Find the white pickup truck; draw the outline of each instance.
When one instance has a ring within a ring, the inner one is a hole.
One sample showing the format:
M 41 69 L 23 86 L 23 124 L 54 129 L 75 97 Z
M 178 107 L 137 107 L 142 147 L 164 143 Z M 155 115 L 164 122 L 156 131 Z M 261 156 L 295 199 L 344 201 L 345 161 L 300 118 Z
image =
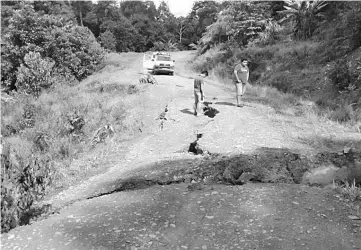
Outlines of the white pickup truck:
M 172 75 L 174 74 L 174 60 L 172 60 L 170 54 L 159 52 L 154 52 L 152 53 L 146 53 L 144 54 L 143 63 L 143 68 L 152 72 L 152 74 L 163 73 L 169 74 Z

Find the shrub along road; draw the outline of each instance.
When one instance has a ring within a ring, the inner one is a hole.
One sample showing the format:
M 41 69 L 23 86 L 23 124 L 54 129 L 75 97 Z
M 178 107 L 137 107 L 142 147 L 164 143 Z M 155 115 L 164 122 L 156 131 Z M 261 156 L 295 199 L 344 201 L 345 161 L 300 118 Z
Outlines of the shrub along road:
M 281 126 L 274 121 L 273 111 L 268 107 L 250 101 L 240 108 L 234 106 L 235 99 L 232 92 L 214 83 L 205 85 L 208 108 L 205 116 L 196 117 L 192 114 L 193 98 L 193 80 L 182 76 L 189 75 L 184 68 L 190 53 L 174 53 L 178 73 L 174 76 L 155 76 L 159 84 L 147 89 L 144 122 L 146 128 L 138 139 L 133 142 L 123 160 L 112 167 L 106 173 L 93 177 L 46 200 L 58 212 L 48 218 L 30 225 L 17 228 L 2 236 L 2 249 L 361 249 L 360 221 L 347 218 L 351 212 L 331 189 L 293 183 L 302 181 L 302 174 L 309 168 L 314 167 L 310 161 L 304 160 L 305 156 L 316 155 L 316 150 L 299 138 L 308 136 L 307 121 L 301 130 L 299 125 L 284 123 L 285 117 Z M 246 183 L 249 178 L 259 182 L 242 185 L 230 185 Z M 294 123 L 305 118 L 293 117 Z M 139 73 L 139 69 L 130 69 L 133 74 Z

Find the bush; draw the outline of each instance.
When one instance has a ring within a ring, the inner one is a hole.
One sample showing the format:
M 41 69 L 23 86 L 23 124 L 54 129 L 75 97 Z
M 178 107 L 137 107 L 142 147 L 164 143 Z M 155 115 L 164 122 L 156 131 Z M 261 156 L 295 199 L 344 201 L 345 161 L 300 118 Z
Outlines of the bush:
M 34 94 L 35 96 L 39 96 L 41 89 L 50 87 L 53 83 L 54 79 L 52 74 L 54 65 L 55 63 L 48 59 L 42 59 L 39 52 L 30 52 L 24 56 L 24 64 L 18 67 L 17 76 L 16 86 L 18 90 L 23 90 L 29 94 Z
M 48 56 L 56 62 L 55 66 L 58 68 L 60 73 L 70 74 L 76 78 L 79 81 L 88 76 L 95 71 L 102 60 L 103 60 L 104 52 L 89 29 L 85 27 L 75 26 L 70 24 L 64 27 L 57 28 L 53 31 L 51 39 L 48 43 L 49 45 L 47 50 Z
M 83 79 L 95 71 L 98 64 L 102 61 L 104 53 L 94 36 L 88 28 L 77 26 L 70 22 L 64 25 L 63 20 L 60 16 L 56 16 L 46 15 L 35 12 L 32 6 L 22 2 L 20 10 L 15 10 L 8 27 L 4 36 L 6 43 L 2 48 L 1 79 L 1 83 L 5 90 L 17 90 L 16 84 L 28 90 L 31 89 L 33 93 L 38 93 L 40 87 L 51 86 L 50 76 L 48 73 L 52 70 L 57 76 L 66 77 L 73 77 L 79 80 Z M 40 79 L 41 84 L 32 82 Z M 19 72 L 20 79 L 18 79 L 16 72 Z M 44 83 L 48 79 L 50 83 Z M 34 72 L 35 76 L 31 76 Z
M 43 197 L 46 193 L 52 181 L 53 172 L 52 161 L 50 157 L 45 155 L 39 155 L 33 156 L 29 159 L 22 159 L 15 151 L 11 149 L 9 145 L 5 145 L 1 153 L 1 231 L 6 232 L 18 225 L 22 225 L 28 223 L 30 216 L 29 212 L 34 203 Z
M 112 32 L 108 30 L 102 33 L 101 33 L 98 39 L 99 39 L 100 43 L 103 47 L 109 51 L 115 51 L 116 47 L 116 39 Z
M 319 29 L 320 31 L 319 39 L 323 41 L 320 47 L 319 52 L 322 56 L 322 62 L 329 62 L 345 55 L 346 54 L 355 50 L 361 46 L 361 17 L 360 13 L 361 9 L 361 3 L 356 1 L 351 1 L 343 4 L 347 5 L 346 6 L 345 10 L 341 11 L 335 19 L 331 22 L 327 22 Z
M 254 43 L 256 43 L 262 45 L 272 45 L 276 43 L 276 41 L 280 40 L 281 38 L 282 27 L 276 22 L 274 21 L 268 21 L 266 25 L 265 26 L 265 30 L 260 33 L 259 34 L 258 38 L 255 39 Z
M 330 65 L 328 69 L 327 76 L 331 82 L 332 84 L 336 89 L 341 91 L 347 89 L 350 84 L 351 80 L 350 73 L 347 65 L 347 61 L 345 59 L 341 59 Z
M 350 91 L 361 88 L 360 73 L 360 69 L 356 68 L 354 71 L 350 69 L 348 61 L 346 58 L 342 58 L 338 60 L 337 60 L 328 66 L 326 74 L 328 78 L 331 83 L 336 89 L 336 90 L 341 91 L 349 90 Z
M 285 93 L 290 92 L 292 88 L 292 82 L 289 76 L 289 74 L 285 73 L 281 73 L 277 75 L 270 81 L 269 85 L 270 85 L 281 91 Z

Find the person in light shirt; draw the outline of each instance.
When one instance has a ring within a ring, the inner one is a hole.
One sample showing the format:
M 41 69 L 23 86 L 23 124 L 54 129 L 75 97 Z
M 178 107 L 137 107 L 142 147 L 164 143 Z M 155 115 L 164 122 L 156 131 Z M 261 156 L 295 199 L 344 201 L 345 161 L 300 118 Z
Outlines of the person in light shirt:
M 235 85 L 236 89 L 236 95 L 237 107 L 241 107 L 241 100 L 244 94 L 246 89 L 246 85 L 249 84 L 249 72 L 248 63 L 247 59 L 241 59 L 241 63 L 236 65 L 234 70 L 233 81 Z

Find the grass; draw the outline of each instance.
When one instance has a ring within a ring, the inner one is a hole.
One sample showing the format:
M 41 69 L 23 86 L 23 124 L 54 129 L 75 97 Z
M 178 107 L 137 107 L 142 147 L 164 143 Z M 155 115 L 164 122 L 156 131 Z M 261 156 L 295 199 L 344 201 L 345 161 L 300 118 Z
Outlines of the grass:
M 361 133 L 361 110 L 360 95 L 359 90 L 351 90 L 340 93 L 329 79 L 325 78 L 328 69 L 326 65 L 319 63 L 320 59 L 316 53 L 320 45 L 318 43 L 309 41 L 301 42 L 285 42 L 267 46 L 259 47 L 250 47 L 243 50 L 237 49 L 230 49 L 226 50 L 224 45 L 214 46 L 204 54 L 196 57 L 192 60 L 192 66 L 194 70 L 209 69 L 214 80 L 224 83 L 226 85 L 232 86 L 231 77 L 233 67 L 240 58 L 248 58 L 251 62 L 249 66 L 251 71 L 250 80 L 252 86 L 249 87 L 247 93 L 252 100 L 271 106 L 277 111 L 288 113 L 302 113 L 308 116 L 317 116 L 320 123 L 330 120 L 342 124 L 356 132 Z
M 94 148 L 90 144 L 96 130 L 110 124 L 115 129 L 115 135 L 110 139 L 114 142 L 119 142 L 126 139 L 130 135 L 135 133 L 141 125 L 141 106 L 143 91 L 146 85 L 137 85 L 137 75 L 131 76 L 126 76 L 124 71 L 130 63 L 139 57 L 137 53 L 117 54 L 113 53 L 108 55 L 101 70 L 74 86 L 59 82 L 53 89 L 43 92 L 38 99 L 20 94 L 15 94 L 6 102 L 2 100 L 1 110 L 2 114 L 1 122 L 3 141 L 10 145 L 16 156 L 22 159 L 28 159 L 34 152 L 45 153 L 51 155 L 57 170 L 54 187 L 63 188 L 89 174 L 93 174 L 99 171 L 104 171 L 102 166 L 87 163 L 74 165 L 74 159 L 80 159 L 87 154 L 103 154 L 98 149 L 104 147 L 101 143 Z M 33 121 L 33 127 L 24 125 L 28 120 Z M 26 119 L 24 115 L 26 110 L 30 110 L 30 116 Z M 41 143 L 37 139 L 42 134 L 44 139 Z M 75 121 L 79 122 L 78 126 Z
M 132 65 L 139 62 L 139 53 L 128 53 L 118 54 L 112 53 L 107 56 L 100 70 L 79 83 L 75 84 L 60 80 L 49 89 L 43 91 L 38 98 L 20 93 L 13 93 L 9 95 L 1 95 L 1 110 L 2 114 L 1 125 L 2 134 L 1 139 L 1 190 L 2 194 L 1 225 L 2 232 L 27 223 L 38 209 L 34 204 L 46 195 L 57 193 L 63 189 L 89 177 L 103 172 L 120 161 L 127 149 L 127 141 L 139 132 L 143 126 L 144 110 L 147 85 L 140 85 L 137 65 Z
M 347 200 L 351 202 L 349 206 L 354 215 L 355 215 L 360 218 L 361 216 L 360 205 L 361 207 L 361 187 L 356 185 L 354 180 L 352 183 L 346 181 L 344 184 L 339 184 L 335 182 L 333 184 L 333 188 L 336 192 L 340 194 Z
M 356 186 L 355 180 L 351 183 L 347 181 L 343 184 L 338 184 L 334 182 L 333 184 L 333 188 L 340 193 L 346 198 L 353 202 L 357 201 L 361 201 L 361 187 Z
M 236 59 L 241 57 L 245 54 L 255 62 L 251 71 L 251 77 L 256 74 L 247 89 L 244 99 L 247 102 L 254 102 L 263 104 L 273 108 L 262 111 L 274 125 L 279 127 L 290 140 L 303 144 L 302 152 L 313 154 L 324 151 L 341 151 L 344 147 L 357 148 L 361 147 L 361 128 L 360 109 L 349 105 L 347 101 L 341 104 L 335 104 L 341 99 L 349 98 L 349 93 L 343 97 L 333 90 L 324 80 L 325 71 L 322 65 L 316 65 L 312 60 L 312 55 L 317 48 L 318 43 L 300 42 L 299 43 L 277 44 L 260 48 L 249 48 L 244 51 L 235 51 L 232 56 L 220 53 L 220 46 L 212 48 L 203 55 L 193 58 L 192 63 L 193 70 L 208 69 L 210 73 L 210 79 L 233 92 L 234 88 L 229 72 Z M 321 98 L 326 102 L 323 106 L 318 102 Z M 292 65 L 294 61 L 301 62 L 297 65 Z M 334 96 L 339 95 L 337 100 Z

